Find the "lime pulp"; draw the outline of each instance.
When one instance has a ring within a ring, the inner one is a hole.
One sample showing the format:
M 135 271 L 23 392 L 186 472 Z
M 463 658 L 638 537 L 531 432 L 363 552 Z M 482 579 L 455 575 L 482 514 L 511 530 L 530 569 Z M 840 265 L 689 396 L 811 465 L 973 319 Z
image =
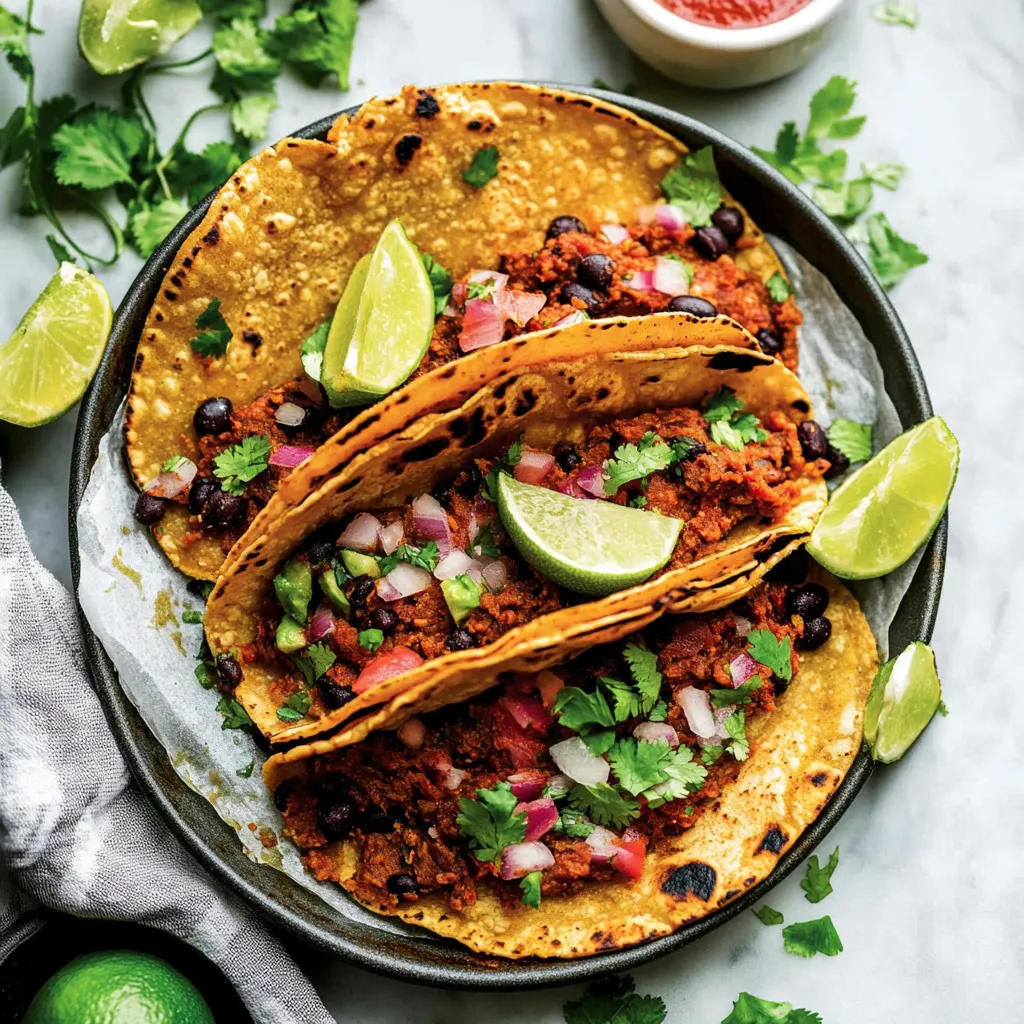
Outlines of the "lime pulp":
M 941 701 L 941 685 L 937 673 L 934 652 L 923 642 L 913 642 L 900 655 L 882 666 L 874 681 L 865 711 L 864 734 L 875 760 L 888 763 L 899 760 L 920 736 L 938 709 Z
M 896 438 L 833 492 L 827 507 L 817 523 L 808 544 L 808 552 L 831 573 L 847 579 L 877 578 L 902 565 L 929 539 L 945 510 L 956 478 L 959 460 L 959 444 L 941 417 L 932 417 Z
M 119 74 L 165 52 L 200 22 L 203 12 L 194 0 L 83 0 L 78 29 L 79 48 L 84 58 L 97 73 L 104 75 Z
M 0 419 L 20 426 L 35 427 L 57 418 L 77 402 L 94 375 L 108 338 L 112 319 L 110 300 L 102 284 L 90 272 L 65 261 L 30 308 L 0 352 Z
M 503 526 L 520 554 L 539 572 L 563 587 L 586 596 L 599 597 L 643 582 L 670 560 L 682 525 L 675 519 L 606 501 L 576 498 L 539 486 L 519 482 L 507 474 L 499 474 L 497 507 Z
M 372 403 L 404 382 L 419 365 L 429 345 L 434 327 L 434 292 L 416 246 L 409 239 L 399 219 L 388 223 L 372 252 L 361 259 L 352 272 L 334 316 L 324 353 L 321 379 L 335 407 Z

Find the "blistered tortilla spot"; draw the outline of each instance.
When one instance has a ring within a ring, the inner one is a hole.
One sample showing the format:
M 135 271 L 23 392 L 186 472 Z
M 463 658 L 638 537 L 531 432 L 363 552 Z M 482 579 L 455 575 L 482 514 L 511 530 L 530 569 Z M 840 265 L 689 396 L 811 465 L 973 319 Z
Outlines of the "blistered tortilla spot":
M 756 854 L 767 853 L 778 855 L 788 840 L 788 836 L 776 825 L 772 825 L 766 832 L 763 837 L 755 852 Z
M 672 870 L 661 884 L 662 892 L 677 899 L 684 900 L 691 894 L 706 903 L 711 899 L 717 882 L 717 872 L 710 865 L 700 861 L 693 861 Z

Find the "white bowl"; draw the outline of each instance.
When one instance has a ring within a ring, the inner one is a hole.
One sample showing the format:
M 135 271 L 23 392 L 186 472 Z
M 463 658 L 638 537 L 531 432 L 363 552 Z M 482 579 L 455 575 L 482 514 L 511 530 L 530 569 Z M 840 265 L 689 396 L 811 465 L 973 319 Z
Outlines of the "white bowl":
M 717 89 L 729 89 L 759 84 L 788 74 L 803 66 L 824 42 L 831 22 L 846 0 L 813 0 L 791 16 L 775 23 L 747 29 L 724 29 L 698 25 L 672 13 L 653 0 L 594 0 L 612 28 L 637 56 L 670 78 L 683 83 Z

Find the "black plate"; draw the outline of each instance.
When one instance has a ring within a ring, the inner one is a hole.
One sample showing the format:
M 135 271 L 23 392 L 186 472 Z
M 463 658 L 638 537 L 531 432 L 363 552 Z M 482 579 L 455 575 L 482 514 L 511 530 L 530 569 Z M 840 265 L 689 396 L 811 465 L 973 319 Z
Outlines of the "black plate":
M 280 872 L 254 864 L 245 856 L 233 830 L 220 819 L 212 807 L 177 778 L 164 751 L 122 691 L 114 667 L 79 610 L 92 675 L 109 718 L 136 779 L 186 846 L 209 868 L 274 923 L 365 968 L 430 985 L 485 989 L 518 989 L 575 982 L 601 973 L 631 969 L 690 943 L 751 906 L 799 864 L 838 821 L 871 773 L 872 761 L 863 751 L 822 815 L 781 860 L 770 877 L 726 907 L 668 937 L 630 949 L 572 961 L 506 961 L 475 954 L 455 943 L 388 934 L 349 922 Z M 888 391 L 905 427 L 931 416 L 932 409 L 920 367 L 900 320 L 871 270 L 841 233 L 796 187 L 741 145 L 704 124 L 660 106 L 615 93 L 570 87 L 628 108 L 695 147 L 713 144 L 722 181 L 762 227 L 789 242 L 830 279 L 843 301 L 855 315 L 878 353 Z M 175 253 L 206 212 L 210 196 L 187 215 L 145 265 L 117 311 L 109 346 L 82 405 L 75 442 L 70 483 L 70 537 L 72 570 L 77 590 L 79 572 L 76 515 L 101 440 L 127 390 L 135 347 L 149 309 Z M 933 537 L 891 629 L 891 645 L 896 651 L 914 639 L 930 640 L 941 589 L 946 542 L 945 518 Z M 324 137 L 336 114 L 293 133 L 300 138 Z

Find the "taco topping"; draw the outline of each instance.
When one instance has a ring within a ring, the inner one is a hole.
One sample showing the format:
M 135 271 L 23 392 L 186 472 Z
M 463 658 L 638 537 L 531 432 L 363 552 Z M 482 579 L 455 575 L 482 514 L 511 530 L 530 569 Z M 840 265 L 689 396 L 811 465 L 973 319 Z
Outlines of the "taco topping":
M 639 878 L 647 855 L 694 824 L 750 754 L 746 728 L 753 717 L 770 713 L 798 670 L 797 647 L 805 629 L 804 618 L 792 611 L 809 585 L 769 583 L 761 585 L 729 611 L 660 620 L 626 644 L 593 649 L 565 666 L 516 679 L 501 690 L 405 722 L 397 733 L 381 733 L 308 762 L 306 777 L 285 780 L 276 793 L 288 833 L 302 850 L 304 862 L 317 878 L 339 881 L 365 904 L 385 910 L 436 892 L 456 911 L 476 902 L 478 884 L 487 879 L 507 904 L 538 905 L 543 897 L 580 893 L 593 880 Z M 346 868 L 338 840 L 351 839 L 360 857 L 354 870 Z

